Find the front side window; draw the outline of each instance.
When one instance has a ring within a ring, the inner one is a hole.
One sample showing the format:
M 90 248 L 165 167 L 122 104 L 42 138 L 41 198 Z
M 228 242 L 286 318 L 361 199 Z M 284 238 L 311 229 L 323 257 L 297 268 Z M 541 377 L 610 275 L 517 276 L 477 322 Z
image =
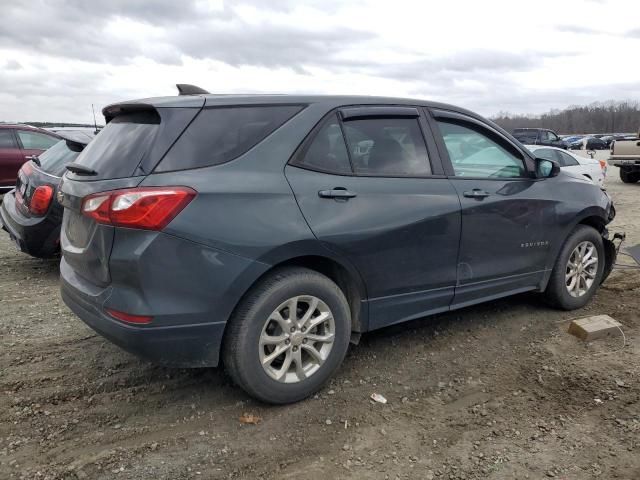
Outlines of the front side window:
M 59 141 L 59 139 L 54 137 L 39 133 L 20 130 L 18 130 L 17 133 L 23 148 L 27 150 L 32 149 L 41 150 L 45 150 L 47 149 Z
M 417 119 L 411 118 L 384 118 L 366 119 L 344 121 L 344 130 L 355 173 L 363 175 L 386 176 L 429 176 L 431 172 L 426 145 Z
M 479 127 L 444 121 L 438 121 L 438 125 L 443 138 L 456 176 L 463 177 L 498 178 L 514 178 L 525 177 L 527 173 L 522 156 L 513 148 L 505 143 L 499 142 Z
M 294 164 L 314 170 L 318 170 L 329 173 L 344 174 L 351 174 L 351 169 L 347 150 L 337 116 L 333 113 L 327 120 L 310 143 L 293 162 Z
M 554 142 L 559 140 L 559 139 L 553 132 L 549 131 L 546 132 L 548 140 Z

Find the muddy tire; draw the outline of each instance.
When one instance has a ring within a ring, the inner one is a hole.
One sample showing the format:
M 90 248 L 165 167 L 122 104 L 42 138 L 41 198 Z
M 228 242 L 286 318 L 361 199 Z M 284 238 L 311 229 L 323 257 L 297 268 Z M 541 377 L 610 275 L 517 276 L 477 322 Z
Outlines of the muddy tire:
M 350 309 L 344 294 L 336 284 L 326 276 L 306 268 L 290 267 L 277 270 L 261 281 L 242 299 L 227 327 L 223 347 L 223 359 L 226 370 L 235 383 L 256 399 L 272 404 L 284 404 L 299 401 L 311 395 L 324 385 L 341 364 L 347 352 L 351 328 Z
M 592 298 L 601 282 L 605 265 L 605 252 L 602 238 L 599 232 L 593 228 L 585 225 L 578 225 L 566 239 L 557 258 L 548 284 L 544 294 L 547 302 L 554 307 L 566 310 L 572 310 L 580 308 L 587 304 Z

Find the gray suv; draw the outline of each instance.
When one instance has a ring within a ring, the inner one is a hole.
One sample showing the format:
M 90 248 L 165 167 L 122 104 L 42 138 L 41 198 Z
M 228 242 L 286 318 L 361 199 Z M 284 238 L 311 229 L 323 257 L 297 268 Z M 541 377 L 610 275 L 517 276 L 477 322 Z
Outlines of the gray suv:
M 222 362 L 233 380 L 251 395 L 265 402 L 286 403 L 303 399 L 321 387 L 342 363 L 350 341 L 356 341 L 360 333 L 522 292 L 537 291 L 558 308 L 573 309 L 586 305 L 610 270 L 617 252 L 605 229 L 615 212 L 608 194 L 590 182 L 564 174 L 551 160 L 537 159 L 503 129 L 473 113 L 450 105 L 407 99 L 347 96 L 257 96 L 189 94 L 119 103 L 104 108 L 107 126 L 67 169 L 58 197 L 65 208 L 61 238 L 62 299 L 91 328 L 126 350 L 165 365 L 208 368 Z

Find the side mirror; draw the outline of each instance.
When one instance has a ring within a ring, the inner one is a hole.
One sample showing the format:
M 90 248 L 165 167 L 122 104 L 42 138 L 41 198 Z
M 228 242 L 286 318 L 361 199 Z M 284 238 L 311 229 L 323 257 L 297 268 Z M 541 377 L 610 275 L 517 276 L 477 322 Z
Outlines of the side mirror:
M 547 178 L 556 177 L 560 172 L 560 167 L 557 162 L 547 159 L 539 158 L 535 158 L 536 166 L 536 174 L 537 178 Z

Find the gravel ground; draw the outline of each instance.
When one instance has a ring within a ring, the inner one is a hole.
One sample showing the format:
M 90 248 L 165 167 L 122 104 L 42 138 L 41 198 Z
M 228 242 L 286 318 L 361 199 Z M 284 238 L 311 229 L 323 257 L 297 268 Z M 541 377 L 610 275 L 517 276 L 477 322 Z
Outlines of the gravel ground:
M 0 479 L 141 479 L 244 478 L 501 479 L 505 478 L 640 479 L 640 270 L 615 270 L 593 302 L 581 311 L 562 312 L 546 308 L 536 294 L 526 294 L 366 334 L 358 347 L 353 347 L 335 379 L 314 398 L 286 407 L 264 406 L 248 398 L 217 369 L 181 370 L 161 368 L 136 359 L 93 333 L 69 311 L 59 298 L 57 261 L 40 261 L 19 253 L 2 232 L 0 242 Z M 622 185 L 616 168 L 611 168 L 607 184 L 619 211 L 614 226 L 627 231 L 629 246 L 640 242 L 640 185 Z M 624 349 L 622 336 L 585 344 L 565 333 L 571 318 L 606 313 L 621 321 L 627 339 Z M 242 424 L 239 419 L 244 413 L 260 417 L 257 424 Z M 389 399 L 385 405 L 369 401 L 374 391 Z

